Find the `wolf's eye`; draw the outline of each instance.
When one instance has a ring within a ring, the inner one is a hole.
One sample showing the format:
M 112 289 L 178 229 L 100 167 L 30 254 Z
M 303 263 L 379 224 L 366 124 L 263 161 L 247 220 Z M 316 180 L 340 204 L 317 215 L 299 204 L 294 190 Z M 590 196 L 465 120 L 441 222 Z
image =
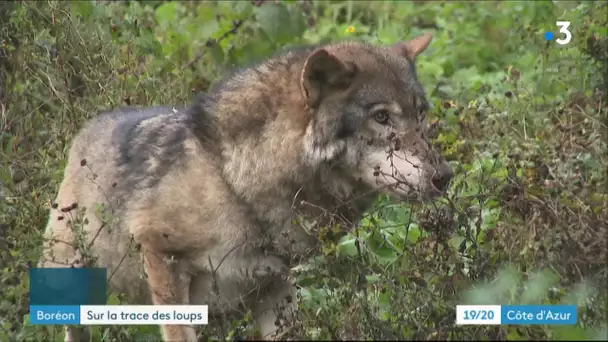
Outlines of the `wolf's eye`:
M 385 125 L 387 122 L 388 124 L 389 116 L 388 112 L 384 110 L 381 110 L 374 113 L 374 119 L 379 123 L 383 125 Z

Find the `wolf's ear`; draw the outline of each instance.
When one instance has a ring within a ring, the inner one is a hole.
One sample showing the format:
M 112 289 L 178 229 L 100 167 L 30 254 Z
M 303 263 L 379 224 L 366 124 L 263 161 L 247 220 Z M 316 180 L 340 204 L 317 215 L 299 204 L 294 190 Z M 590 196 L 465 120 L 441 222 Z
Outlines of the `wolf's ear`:
M 343 90 L 349 87 L 357 71 L 357 67 L 352 63 L 346 63 L 342 61 L 337 57 L 326 50 L 321 48 L 315 51 L 308 56 L 301 73 L 300 85 L 303 95 L 307 101 L 308 106 L 315 109 L 320 103 L 322 99 L 333 92 Z
M 430 43 L 432 39 L 432 34 L 428 32 L 422 35 L 405 42 L 401 42 L 391 46 L 391 50 L 400 55 L 408 58 L 413 61 L 417 58 L 416 57 L 426 49 Z

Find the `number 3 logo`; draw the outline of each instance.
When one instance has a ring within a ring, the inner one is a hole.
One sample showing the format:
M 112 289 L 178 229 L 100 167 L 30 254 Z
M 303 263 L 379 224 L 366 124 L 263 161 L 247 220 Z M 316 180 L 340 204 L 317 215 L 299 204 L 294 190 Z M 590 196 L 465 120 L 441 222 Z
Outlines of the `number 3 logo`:
M 567 44 L 571 41 L 572 35 L 569 29 L 570 23 L 569 21 L 557 21 L 556 24 L 559 28 L 559 32 L 566 35 L 564 39 L 560 38 L 557 38 L 556 41 L 558 44 L 563 45 Z

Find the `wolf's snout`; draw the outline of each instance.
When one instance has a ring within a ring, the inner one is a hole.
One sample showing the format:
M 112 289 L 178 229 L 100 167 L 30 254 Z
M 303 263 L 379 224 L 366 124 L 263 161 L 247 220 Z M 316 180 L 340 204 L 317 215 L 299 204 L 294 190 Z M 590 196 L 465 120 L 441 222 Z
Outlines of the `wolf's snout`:
M 451 167 L 447 162 L 443 162 L 437 167 L 435 175 L 431 179 L 433 185 L 438 191 L 444 192 L 448 189 L 450 182 L 453 178 L 454 174 Z

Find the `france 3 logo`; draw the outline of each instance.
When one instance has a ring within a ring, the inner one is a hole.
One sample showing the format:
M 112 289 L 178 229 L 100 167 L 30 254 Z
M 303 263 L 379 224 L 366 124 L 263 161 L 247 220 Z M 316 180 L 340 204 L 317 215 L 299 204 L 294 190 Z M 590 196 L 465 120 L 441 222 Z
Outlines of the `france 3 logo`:
M 556 21 L 556 25 L 559 29 L 559 33 L 563 36 L 555 38 L 555 42 L 561 45 L 565 45 L 569 43 L 572 38 L 572 34 L 569 28 L 571 24 L 570 21 Z M 547 41 L 552 41 L 555 37 L 554 33 L 550 31 L 545 32 L 544 36 Z

